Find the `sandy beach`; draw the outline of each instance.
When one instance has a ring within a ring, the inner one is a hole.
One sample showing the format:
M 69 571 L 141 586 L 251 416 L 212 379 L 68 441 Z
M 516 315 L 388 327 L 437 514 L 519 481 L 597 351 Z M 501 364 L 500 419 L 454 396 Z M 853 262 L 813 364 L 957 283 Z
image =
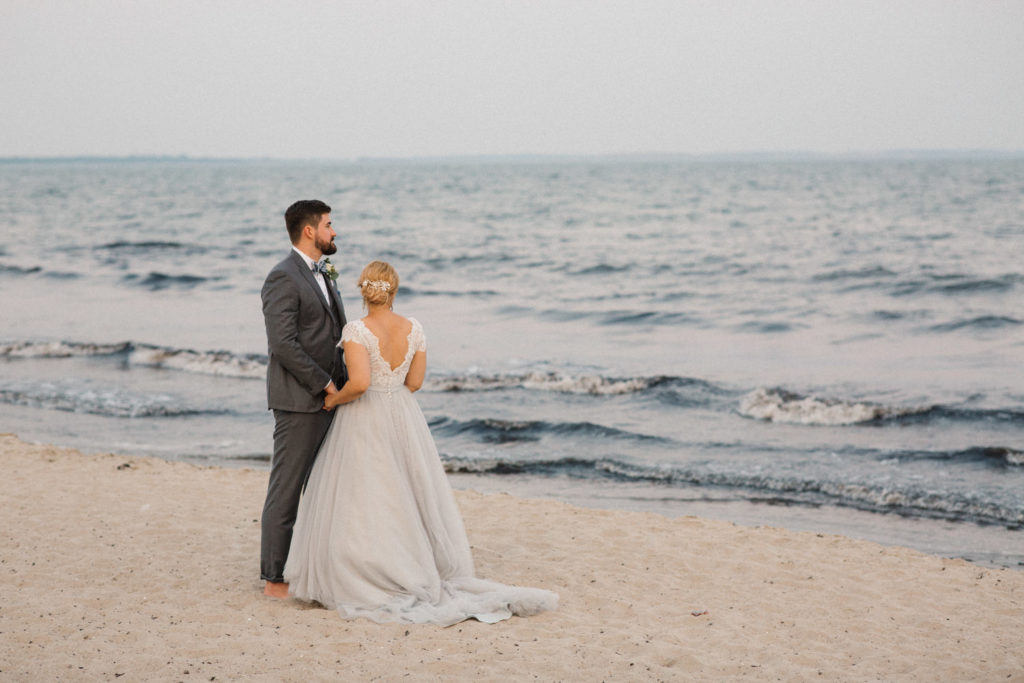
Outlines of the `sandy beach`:
M 72 450 L 26 443 L 9 433 L 0 437 L 5 476 L 0 479 L 0 496 L 6 516 L 0 549 L 0 680 L 220 680 L 538 680 L 542 681 L 733 680 L 1024 680 L 1024 571 L 993 569 L 843 537 L 652 514 L 584 509 L 553 501 L 457 491 L 480 576 L 510 583 L 549 588 L 561 594 L 559 610 L 491 625 L 470 621 L 448 628 L 343 621 L 332 611 L 263 597 L 257 574 L 259 516 L 268 475 L 264 471 L 210 468 L 149 458 L 85 454 Z

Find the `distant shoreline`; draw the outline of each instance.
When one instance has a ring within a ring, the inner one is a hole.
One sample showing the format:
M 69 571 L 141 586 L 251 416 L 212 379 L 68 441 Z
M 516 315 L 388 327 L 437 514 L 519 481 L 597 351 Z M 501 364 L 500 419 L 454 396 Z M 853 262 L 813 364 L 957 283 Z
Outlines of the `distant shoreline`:
M 792 163 L 815 162 L 912 161 L 961 161 L 1024 160 L 1024 150 L 1008 151 L 978 149 L 974 150 L 899 150 L 834 153 L 803 151 L 747 152 L 696 154 L 670 153 L 572 154 L 508 154 L 440 155 L 398 157 L 318 158 L 250 157 L 214 157 L 179 155 L 136 155 L 114 156 L 92 155 L 41 156 L 14 156 L 0 157 L 0 164 L 32 163 L 308 163 L 354 165 L 491 164 L 556 164 L 677 163 Z

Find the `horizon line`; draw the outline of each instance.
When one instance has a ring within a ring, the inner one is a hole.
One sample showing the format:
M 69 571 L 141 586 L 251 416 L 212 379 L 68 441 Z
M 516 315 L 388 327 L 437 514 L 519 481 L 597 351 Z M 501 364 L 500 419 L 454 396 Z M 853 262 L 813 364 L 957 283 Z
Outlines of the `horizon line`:
M 106 162 L 129 161 L 226 162 L 291 162 L 355 164 L 458 163 L 516 162 L 523 163 L 551 161 L 563 162 L 610 161 L 812 161 L 845 160 L 916 160 L 950 158 L 962 159 L 975 158 L 1009 158 L 1024 157 L 1024 149 L 1004 150 L 981 148 L 905 148 L 901 149 L 830 152 L 803 150 L 691 153 L 679 152 L 547 153 L 506 153 L 442 154 L 398 156 L 317 157 L 236 156 L 195 156 L 187 154 L 137 154 L 115 155 L 93 154 L 67 155 L 22 155 L 0 156 L 0 163 L 33 162 Z

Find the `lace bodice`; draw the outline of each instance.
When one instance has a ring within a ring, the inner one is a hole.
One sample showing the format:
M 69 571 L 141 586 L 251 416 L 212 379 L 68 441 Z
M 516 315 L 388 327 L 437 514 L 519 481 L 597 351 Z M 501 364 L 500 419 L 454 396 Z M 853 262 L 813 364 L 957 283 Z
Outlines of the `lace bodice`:
M 426 341 L 422 327 L 416 319 L 409 317 L 412 327 L 408 336 L 408 348 L 401 364 L 393 369 L 381 353 L 378 339 L 362 320 L 357 320 L 347 323 L 342 332 L 341 344 L 347 341 L 359 343 L 366 348 L 369 356 L 371 375 L 369 390 L 388 391 L 403 385 L 413 357 L 417 351 L 426 351 Z

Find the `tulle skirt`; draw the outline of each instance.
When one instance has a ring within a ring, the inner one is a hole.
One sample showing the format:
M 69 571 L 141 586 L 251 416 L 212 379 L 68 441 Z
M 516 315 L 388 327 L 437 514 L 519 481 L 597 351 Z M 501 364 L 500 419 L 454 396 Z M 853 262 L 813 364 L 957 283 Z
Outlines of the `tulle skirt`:
M 389 391 L 371 389 L 356 401 L 339 407 L 318 455 L 300 504 L 284 575 L 293 597 L 320 603 L 347 618 L 365 617 L 380 622 L 433 623 L 446 626 L 470 618 L 492 623 L 516 614 L 524 616 L 556 607 L 558 595 L 546 590 L 509 586 L 475 577 L 471 553 L 462 520 L 426 421 L 412 393 L 403 386 Z

